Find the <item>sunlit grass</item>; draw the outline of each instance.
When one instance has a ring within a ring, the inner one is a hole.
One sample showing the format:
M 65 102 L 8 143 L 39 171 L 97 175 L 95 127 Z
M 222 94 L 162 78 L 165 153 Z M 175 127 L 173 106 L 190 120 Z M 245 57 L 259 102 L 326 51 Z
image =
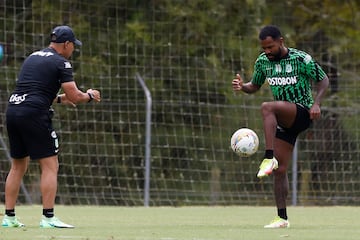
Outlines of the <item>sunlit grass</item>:
M 23 229 L 12 229 L 0 228 L 0 239 L 19 239 L 23 240 L 60 239 L 113 240 L 111 239 L 132 240 L 230 240 L 284 239 L 298 240 L 315 239 L 348 239 L 358 239 L 360 232 L 358 217 L 360 213 L 360 208 L 356 207 L 290 207 L 288 211 L 292 228 L 286 229 L 263 229 L 263 225 L 269 222 L 275 215 L 275 207 L 249 207 L 245 206 L 217 207 L 151 207 L 147 208 L 141 207 L 108 207 L 86 206 L 56 206 L 56 215 L 65 222 L 75 225 L 75 229 L 40 229 L 39 224 L 41 213 L 41 206 L 19 206 L 16 211 L 20 220 L 28 226 Z

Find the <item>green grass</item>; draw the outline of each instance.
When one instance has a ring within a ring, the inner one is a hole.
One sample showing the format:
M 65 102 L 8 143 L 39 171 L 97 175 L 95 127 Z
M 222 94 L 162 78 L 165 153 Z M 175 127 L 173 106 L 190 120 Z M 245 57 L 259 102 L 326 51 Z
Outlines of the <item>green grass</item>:
M 275 207 L 250 207 L 246 206 L 216 207 L 151 207 L 147 208 L 141 207 L 108 207 L 86 206 L 56 206 L 56 215 L 63 221 L 77 226 L 73 229 L 42 229 L 38 227 L 41 211 L 41 206 L 20 206 L 16 208 L 18 217 L 27 227 L 23 229 L 14 229 L 0 228 L 0 240 L 18 239 L 27 240 L 38 240 L 47 239 L 51 240 L 66 239 L 101 240 L 210 240 L 249 240 L 280 239 L 299 240 L 316 239 L 337 240 L 341 239 L 352 240 L 359 239 L 360 233 L 359 223 L 360 207 L 292 207 L 288 209 L 291 225 L 291 229 L 263 229 L 263 225 L 268 223 L 275 215 Z

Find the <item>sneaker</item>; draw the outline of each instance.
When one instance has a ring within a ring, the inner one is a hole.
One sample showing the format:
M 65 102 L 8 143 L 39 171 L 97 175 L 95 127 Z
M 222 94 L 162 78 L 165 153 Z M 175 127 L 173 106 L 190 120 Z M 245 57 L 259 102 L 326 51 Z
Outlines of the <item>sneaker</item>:
M 42 218 L 40 222 L 40 227 L 43 228 L 74 228 L 74 226 L 67 224 L 61 221 L 57 218 L 56 217 L 48 218 L 44 216 L 42 216 Z
M 262 162 L 259 168 L 259 170 L 257 174 L 257 177 L 260 178 L 270 175 L 272 172 L 274 170 L 278 168 L 278 161 L 274 158 L 270 159 L 266 159 L 266 157 Z
M 290 226 L 290 222 L 287 220 L 283 219 L 278 216 L 269 224 L 264 226 L 264 228 L 289 228 Z
M 25 224 L 22 223 L 18 221 L 16 217 L 14 216 L 9 216 L 5 215 L 2 222 L 2 227 L 9 227 L 16 228 L 25 227 Z

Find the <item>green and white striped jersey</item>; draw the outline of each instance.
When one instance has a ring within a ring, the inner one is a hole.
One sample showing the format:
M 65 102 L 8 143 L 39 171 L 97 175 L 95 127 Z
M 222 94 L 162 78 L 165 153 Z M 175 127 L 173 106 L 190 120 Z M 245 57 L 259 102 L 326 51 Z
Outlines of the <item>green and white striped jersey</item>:
M 314 102 L 312 94 L 311 81 L 317 82 L 323 80 L 326 74 L 323 70 L 312 58 L 309 54 L 294 48 L 289 48 L 288 56 L 278 61 L 271 61 L 266 57 L 265 53 L 260 54 L 255 63 L 253 77 L 251 81 L 252 83 L 260 86 L 264 84 L 265 80 L 269 83 L 273 95 L 275 100 L 292 102 L 294 103 L 298 103 L 308 108 L 310 108 Z

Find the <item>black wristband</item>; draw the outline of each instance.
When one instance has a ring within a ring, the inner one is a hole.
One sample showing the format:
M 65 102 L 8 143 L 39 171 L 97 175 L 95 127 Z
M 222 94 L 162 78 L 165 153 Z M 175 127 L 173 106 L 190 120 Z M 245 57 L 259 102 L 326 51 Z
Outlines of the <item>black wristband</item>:
M 89 98 L 88 102 L 90 102 L 94 99 L 94 95 L 92 93 L 88 92 L 87 92 L 89 96 Z
M 57 97 L 57 103 L 59 103 L 60 105 L 61 101 L 61 96 L 59 94 Z

